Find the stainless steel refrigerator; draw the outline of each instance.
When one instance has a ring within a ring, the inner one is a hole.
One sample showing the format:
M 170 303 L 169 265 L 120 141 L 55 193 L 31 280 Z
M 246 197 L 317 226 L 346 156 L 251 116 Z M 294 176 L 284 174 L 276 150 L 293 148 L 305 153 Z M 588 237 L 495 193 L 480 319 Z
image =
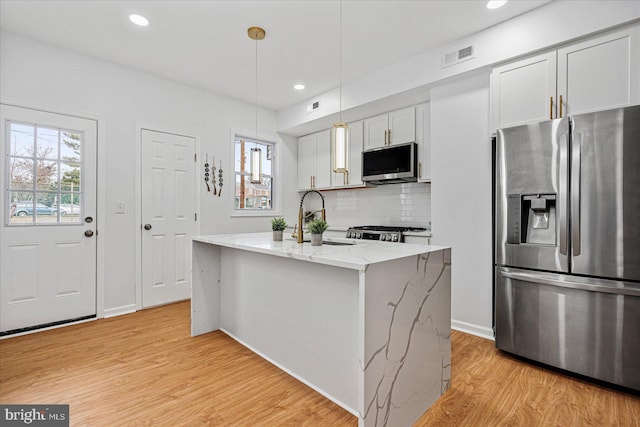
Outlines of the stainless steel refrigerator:
M 495 269 L 494 290 L 496 346 L 502 350 L 569 371 L 640 391 L 640 105 L 498 130 L 495 151 Z

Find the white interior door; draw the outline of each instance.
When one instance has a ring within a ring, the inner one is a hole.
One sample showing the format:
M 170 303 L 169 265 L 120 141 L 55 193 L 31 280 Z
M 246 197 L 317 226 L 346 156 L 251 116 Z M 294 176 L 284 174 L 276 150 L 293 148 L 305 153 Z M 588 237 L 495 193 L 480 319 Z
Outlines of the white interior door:
M 2 173 L 0 178 L 4 192 L 2 199 L 2 220 L 0 252 L 0 330 L 3 335 L 89 317 L 96 316 L 96 170 L 97 122 L 92 120 L 1 104 L 1 131 Z
M 195 138 L 143 129 L 141 137 L 142 155 L 142 223 L 142 304 L 145 308 L 190 298 L 191 286 L 191 238 L 196 228 Z

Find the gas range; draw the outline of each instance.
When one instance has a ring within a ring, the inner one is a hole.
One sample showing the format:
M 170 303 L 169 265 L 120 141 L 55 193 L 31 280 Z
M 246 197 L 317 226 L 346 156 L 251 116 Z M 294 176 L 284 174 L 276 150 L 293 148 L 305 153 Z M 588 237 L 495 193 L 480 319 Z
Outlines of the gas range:
M 411 231 L 426 231 L 426 229 L 418 227 L 384 226 L 355 226 L 349 228 L 346 233 L 346 237 L 349 238 L 367 240 L 375 240 L 400 243 L 404 242 L 404 232 Z

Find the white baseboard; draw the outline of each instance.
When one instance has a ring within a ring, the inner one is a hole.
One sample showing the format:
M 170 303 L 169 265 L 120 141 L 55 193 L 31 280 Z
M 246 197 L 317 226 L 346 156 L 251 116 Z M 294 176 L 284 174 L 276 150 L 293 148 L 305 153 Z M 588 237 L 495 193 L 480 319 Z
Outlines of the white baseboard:
M 451 324 L 452 329 L 473 335 L 494 341 L 495 340 L 492 328 L 490 328 L 452 319 Z
M 118 307 L 110 308 L 104 310 L 104 318 L 108 318 L 136 312 L 136 305 L 134 304 L 131 304 L 122 306 Z

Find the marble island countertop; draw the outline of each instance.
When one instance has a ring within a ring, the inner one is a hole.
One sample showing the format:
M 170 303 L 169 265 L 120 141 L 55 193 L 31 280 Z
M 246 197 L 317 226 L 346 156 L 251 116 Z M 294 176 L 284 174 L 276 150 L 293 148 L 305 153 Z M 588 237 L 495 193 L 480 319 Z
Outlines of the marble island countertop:
M 275 243 L 271 232 L 198 236 L 193 238 L 192 323 L 191 334 L 195 336 L 218 329 L 359 418 L 358 427 L 410 427 L 451 386 L 451 249 L 419 244 L 355 240 L 338 237 L 324 237 L 330 244 L 315 246 L 288 238 Z
M 325 237 L 323 240 L 334 243 L 352 243 L 344 245 L 326 244 L 319 246 L 313 246 L 308 242 L 301 244 L 290 238 L 285 237 L 283 241 L 273 241 L 271 231 L 261 233 L 247 233 L 194 236 L 192 240 L 216 245 L 305 261 L 363 271 L 371 264 L 394 260 L 446 249 L 446 247 L 413 244 L 355 240 L 343 238 Z

